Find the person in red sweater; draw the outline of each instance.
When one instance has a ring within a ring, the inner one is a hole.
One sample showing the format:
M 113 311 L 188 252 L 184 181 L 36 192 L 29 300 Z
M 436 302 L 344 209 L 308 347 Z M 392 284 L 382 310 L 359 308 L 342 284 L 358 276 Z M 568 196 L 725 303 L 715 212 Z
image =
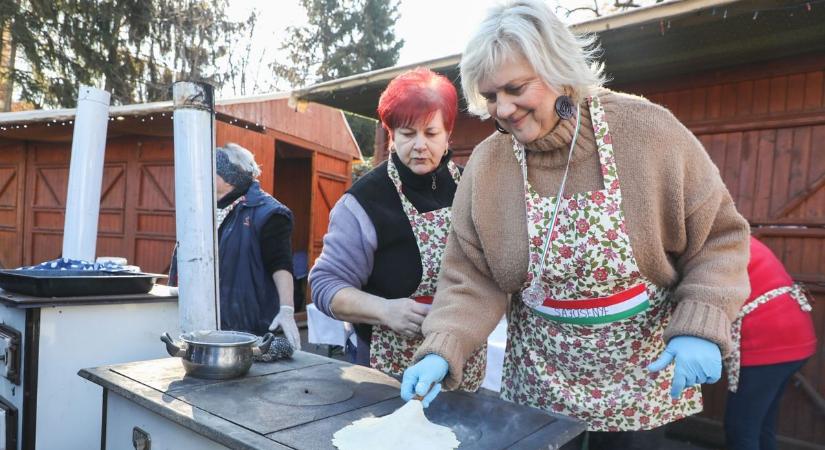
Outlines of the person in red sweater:
M 769 450 L 776 449 L 775 427 L 779 406 L 785 387 L 792 375 L 800 369 L 816 349 L 816 339 L 807 294 L 800 285 L 795 284 L 777 257 L 763 243 L 752 237 L 750 244 L 750 259 L 748 271 L 752 292 L 741 310 L 732 328 L 733 339 L 740 344 L 725 361 L 730 391 L 728 395 L 725 417 L 725 430 L 728 450 Z

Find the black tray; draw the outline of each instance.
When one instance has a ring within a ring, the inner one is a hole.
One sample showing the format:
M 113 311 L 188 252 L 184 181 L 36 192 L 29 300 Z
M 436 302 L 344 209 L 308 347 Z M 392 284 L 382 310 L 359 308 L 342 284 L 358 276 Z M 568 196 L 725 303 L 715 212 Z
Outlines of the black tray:
M 144 294 L 151 290 L 157 279 L 166 277 L 166 275 L 146 273 L 63 270 L 56 271 L 46 270 L 27 270 L 0 270 L 0 288 L 7 291 L 39 297 L 63 297 Z

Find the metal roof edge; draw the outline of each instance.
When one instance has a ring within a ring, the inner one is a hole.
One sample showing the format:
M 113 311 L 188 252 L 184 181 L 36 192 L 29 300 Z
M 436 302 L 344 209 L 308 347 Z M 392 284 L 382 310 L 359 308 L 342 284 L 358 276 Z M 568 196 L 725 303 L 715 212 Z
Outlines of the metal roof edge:
M 584 21 L 571 24 L 570 27 L 577 32 L 597 32 L 616 29 L 628 26 L 641 24 L 687 14 L 708 8 L 719 7 L 739 2 L 743 0 L 674 0 L 646 6 Z
M 350 76 L 323 82 L 297 89 L 291 92 L 290 100 L 291 104 L 297 104 L 302 96 L 311 92 L 316 93 L 328 91 L 334 91 L 340 89 L 359 86 L 370 82 L 391 80 L 402 73 L 417 67 L 426 67 L 434 70 L 456 65 L 460 62 L 461 54 L 455 54 L 438 58 L 400 66 L 395 66 L 357 74 Z
M 42 109 L 12 112 L 0 113 L 0 124 L 31 122 L 58 121 L 72 120 L 76 114 L 76 108 L 65 108 L 61 109 Z M 172 112 L 174 108 L 171 100 L 170 101 L 156 102 L 111 106 L 109 110 L 109 117 L 142 115 L 163 112 Z M 215 106 L 226 106 L 236 104 L 288 99 L 290 92 L 276 92 L 260 95 L 236 97 L 216 100 Z
M 278 91 L 269 93 L 254 95 L 225 98 L 217 99 L 215 103 L 216 106 L 225 106 L 229 105 L 251 103 L 287 99 L 291 96 L 289 91 Z
M 344 111 L 340 109 L 338 109 L 341 119 L 345 126 L 352 143 L 357 151 L 359 155 L 350 155 L 355 159 L 362 161 L 364 160 L 363 153 L 360 148 L 360 146 L 357 141 L 352 131 Z
M 0 113 L 0 124 L 30 122 L 40 122 L 52 120 L 72 120 L 76 114 L 76 108 L 61 109 L 35 110 L 3 113 Z M 170 112 L 174 109 L 171 101 L 113 106 L 109 108 L 109 116 L 112 117 L 130 115 L 140 115 L 163 112 Z

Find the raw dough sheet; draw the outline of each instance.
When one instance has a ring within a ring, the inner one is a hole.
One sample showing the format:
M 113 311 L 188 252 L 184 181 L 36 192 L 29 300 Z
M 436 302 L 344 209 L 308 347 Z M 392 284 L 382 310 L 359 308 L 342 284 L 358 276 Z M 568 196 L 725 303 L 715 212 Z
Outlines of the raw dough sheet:
M 413 399 L 391 414 L 381 417 L 372 417 L 360 419 L 336 432 L 333 436 L 332 444 L 340 450 L 376 450 L 395 449 L 418 450 L 452 450 L 458 447 L 460 443 L 451 429 L 447 427 L 431 423 L 424 414 L 422 402 Z

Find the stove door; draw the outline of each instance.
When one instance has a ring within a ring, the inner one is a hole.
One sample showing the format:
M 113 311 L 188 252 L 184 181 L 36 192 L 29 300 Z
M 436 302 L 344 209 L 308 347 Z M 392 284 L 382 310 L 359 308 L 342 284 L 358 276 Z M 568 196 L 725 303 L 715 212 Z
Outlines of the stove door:
M 0 396 L 0 450 L 13 450 L 17 449 L 17 422 L 18 416 L 17 409 L 7 401 Z
M 0 324 L 0 376 L 7 378 L 16 385 L 20 385 L 20 363 L 21 333 L 5 324 Z

